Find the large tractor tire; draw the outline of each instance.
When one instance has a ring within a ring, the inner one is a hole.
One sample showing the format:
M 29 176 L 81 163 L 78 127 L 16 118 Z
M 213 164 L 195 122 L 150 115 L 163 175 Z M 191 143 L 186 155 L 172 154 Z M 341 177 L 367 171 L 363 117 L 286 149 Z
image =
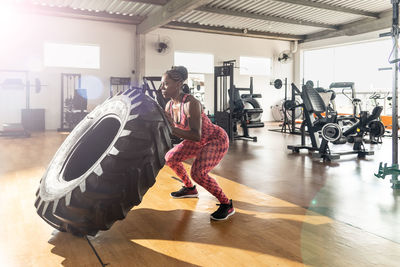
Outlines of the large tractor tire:
M 138 90 L 132 89 L 107 100 L 97 107 L 78 124 L 66 139 L 56 153 L 48 167 L 40 183 L 35 204 L 39 216 L 56 229 L 78 235 L 94 235 L 100 230 L 108 230 L 116 220 L 123 220 L 134 205 L 138 205 L 147 191 L 155 182 L 155 178 L 165 162 L 164 157 L 167 151 L 172 147 L 170 137 L 171 129 L 165 117 L 164 112 L 155 101 Z

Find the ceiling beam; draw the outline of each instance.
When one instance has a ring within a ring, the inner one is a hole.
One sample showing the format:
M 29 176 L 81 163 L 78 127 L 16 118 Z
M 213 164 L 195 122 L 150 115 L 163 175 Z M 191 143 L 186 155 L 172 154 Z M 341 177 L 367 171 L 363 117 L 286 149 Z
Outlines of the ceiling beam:
M 341 7 L 323 3 L 316 2 L 308 0 L 270 0 L 272 1 L 285 3 L 298 5 L 305 6 L 322 9 L 352 14 L 364 16 L 368 17 L 379 18 L 379 14 L 377 13 L 359 10 L 351 8 Z
M 191 31 L 209 33 L 229 35 L 258 38 L 267 39 L 273 39 L 290 41 L 295 40 L 304 40 L 304 35 L 299 35 L 281 34 L 268 32 L 252 31 L 248 31 L 245 33 L 240 29 L 236 29 L 221 27 L 209 26 L 190 23 L 175 22 L 171 22 L 161 27 L 170 29 Z
M 137 27 L 137 34 L 145 34 L 159 27 L 164 25 L 181 16 L 195 9 L 212 1 L 213 0 L 170 0 L 167 4 L 149 16 L 141 23 Z
M 365 33 L 387 29 L 389 29 L 392 25 L 392 11 L 386 11 L 379 14 L 380 18 L 378 19 L 364 19 L 360 20 L 350 23 L 339 26 L 339 30 L 335 31 L 323 31 L 311 34 L 305 36 L 305 40 L 302 42 L 308 42 L 320 40 L 330 38 L 342 36 L 352 36 Z
M 311 22 L 308 21 L 291 19 L 278 17 L 277 16 L 263 15 L 245 12 L 242 12 L 230 10 L 225 9 L 203 6 L 196 9 L 197 11 L 201 11 L 215 14 L 232 16 L 253 19 L 278 22 L 290 24 L 309 26 L 314 27 L 330 29 L 334 29 L 334 30 L 338 29 L 337 26 L 327 24 Z
M 123 0 L 121 1 L 130 2 L 143 3 L 147 4 L 156 5 L 162 6 L 168 3 L 168 0 Z
M 64 17 L 78 19 L 90 20 L 107 22 L 127 24 L 131 24 L 136 25 L 142 22 L 146 18 L 141 16 L 133 16 L 117 14 L 110 14 L 107 12 L 97 12 L 85 10 L 75 9 L 67 7 L 52 7 L 37 5 L 25 4 L 21 4 L 21 11 L 28 13 L 32 13 L 37 14 L 51 16 Z

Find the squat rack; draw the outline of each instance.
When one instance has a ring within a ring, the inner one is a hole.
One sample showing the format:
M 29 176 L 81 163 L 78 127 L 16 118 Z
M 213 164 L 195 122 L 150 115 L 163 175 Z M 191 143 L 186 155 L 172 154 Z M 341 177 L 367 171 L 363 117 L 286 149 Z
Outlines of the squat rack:
M 15 70 L 5 69 L 1 69 L 0 72 L 1 72 L 20 73 L 24 75 L 25 79 L 25 84 L 22 84 L 20 85 L 25 87 L 25 95 L 26 101 L 25 103 L 26 109 L 30 109 L 30 84 L 29 75 L 29 71 L 23 70 Z

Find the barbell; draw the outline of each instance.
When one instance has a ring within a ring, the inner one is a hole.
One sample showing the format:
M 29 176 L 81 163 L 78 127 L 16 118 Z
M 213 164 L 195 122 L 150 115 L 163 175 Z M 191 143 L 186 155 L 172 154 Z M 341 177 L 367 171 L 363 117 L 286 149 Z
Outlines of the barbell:
M 0 89 L 11 90 L 23 90 L 27 85 L 26 83 L 25 85 L 21 79 L 5 79 L 0 85 Z M 44 86 L 38 78 L 36 78 L 34 84 L 35 85 L 29 85 L 29 87 L 33 87 L 35 88 L 35 92 L 38 93 L 41 91 L 41 87 Z

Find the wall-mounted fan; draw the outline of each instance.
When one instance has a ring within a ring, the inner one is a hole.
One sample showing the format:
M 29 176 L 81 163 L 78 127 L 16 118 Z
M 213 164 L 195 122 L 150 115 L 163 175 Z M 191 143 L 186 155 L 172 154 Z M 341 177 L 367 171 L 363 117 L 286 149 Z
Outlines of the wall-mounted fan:
M 156 42 L 154 44 L 155 52 L 156 50 L 157 54 L 168 54 L 171 48 L 171 40 L 169 37 L 165 36 L 161 37 L 162 36 L 158 36 L 158 38 Z
M 290 52 L 292 51 L 286 50 L 280 53 L 278 57 L 278 61 L 281 63 L 288 63 L 292 61 L 293 57 L 293 53 Z

